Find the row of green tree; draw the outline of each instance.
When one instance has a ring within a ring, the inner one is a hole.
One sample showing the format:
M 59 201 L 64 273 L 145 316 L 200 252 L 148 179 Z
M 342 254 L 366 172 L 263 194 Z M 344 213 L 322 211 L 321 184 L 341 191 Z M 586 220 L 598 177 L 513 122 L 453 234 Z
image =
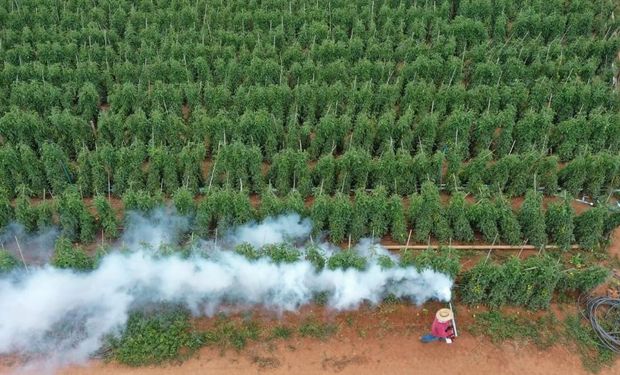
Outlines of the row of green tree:
M 604 200 L 611 191 L 620 187 L 620 157 L 609 152 L 579 154 L 563 166 L 557 156 L 547 156 L 538 152 L 511 153 L 494 161 L 489 151 L 483 151 L 471 160 L 463 161 L 456 151 L 429 153 L 422 149 L 414 155 L 402 148 L 395 150 L 389 144 L 378 158 L 361 148 L 352 146 L 336 156 L 328 151 L 314 164 L 309 152 L 293 148 L 286 148 L 274 153 L 270 164 L 263 164 L 260 146 L 246 146 L 241 140 L 226 144 L 219 143 L 212 159 L 206 159 L 207 147 L 202 143 L 188 143 L 179 149 L 168 147 L 147 147 L 140 143 L 115 148 L 106 143 L 91 150 L 85 147 L 78 150 L 74 160 L 57 143 L 44 143 L 40 151 L 22 143 L 15 146 L 7 144 L 0 148 L 0 186 L 10 198 L 14 198 L 23 185 L 27 194 L 34 197 L 43 197 L 44 193 L 60 194 L 69 186 L 76 186 L 82 197 L 104 194 L 120 197 L 129 190 L 159 191 L 171 196 L 179 187 L 186 187 L 195 194 L 209 190 L 213 187 L 229 187 L 259 194 L 269 184 L 282 196 L 295 189 L 304 197 L 321 194 L 348 193 L 358 189 L 368 189 L 384 186 L 388 192 L 404 196 L 419 191 L 424 182 L 431 181 L 449 192 L 464 191 L 481 197 L 486 191 L 499 192 L 511 197 L 523 195 L 529 189 L 537 187 L 547 195 L 556 194 L 559 189 L 567 191 L 570 196 L 585 195 Z
M 465 147 L 470 143 L 468 133 L 478 131 L 490 138 L 495 128 L 510 128 L 519 149 L 530 146 L 533 140 L 530 134 L 534 129 L 547 135 L 550 146 L 560 143 L 571 136 L 580 138 L 584 145 L 605 148 L 605 136 L 617 134 L 617 104 L 606 82 L 595 81 L 584 83 L 574 81 L 557 83 L 545 78 L 528 84 L 517 80 L 505 85 L 481 85 L 467 88 L 461 84 L 437 86 L 426 80 L 415 79 L 404 84 L 400 77 L 393 83 L 373 84 L 369 81 L 353 81 L 352 85 L 338 81 L 330 83 L 313 82 L 297 84 L 291 88 L 286 84 L 258 85 L 238 85 L 234 93 L 224 86 L 205 83 L 163 84 L 159 82 L 137 85 L 123 83 L 110 88 L 107 98 L 100 96 L 93 84 L 87 82 L 74 89 L 59 89 L 49 83 L 34 81 L 11 84 L 11 98 L 0 108 L 4 114 L 0 123 L 0 133 L 10 142 L 40 142 L 53 128 L 55 137 L 70 136 L 88 144 L 92 143 L 96 129 L 89 121 L 102 123 L 103 130 L 95 138 L 117 144 L 137 139 L 143 142 L 180 142 L 161 135 L 162 122 L 184 138 L 194 138 L 209 130 L 227 131 L 230 139 L 243 132 L 244 126 L 231 126 L 239 122 L 260 123 L 262 111 L 266 121 L 290 128 L 294 126 L 309 126 L 314 132 L 324 117 L 332 114 L 354 118 L 340 126 L 366 127 L 365 132 L 377 139 L 392 137 L 397 142 L 402 128 L 411 130 L 424 121 L 431 128 L 423 136 L 439 143 L 443 133 L 458 125 Z M 100 111 L 100 104 L 109 100 L 110 110 Z M 592 129 L 585 125 L 586 121 L 595 122 Z M 182 112 L 185 104 L 191 113 Z M 205 129 L 206 122 L 216 123 Z M 79 131 L 74 135 L 67 128 Z
M 571 262 L 566 263 L 560 258 L 545 254 L 528 257 L 524 259 L 514 256 L 500 263 L 486 258 L 469 270 L 461 271 L 460 257 L 452 248 L 442 248 L 438 250 L 428 249 L 417 253 L 407 250 L 398 259 L 382 254 L 375 259 L 383 269 L 398 267 L 414 267 L 419 271 L 430 269 L 444 273 L 456 280 L 458 296 L 462 302 L 471 305 L 486 305 L 492 308 L 499 308 L 506 305 L 526 307 L 533 310 L 547 309 L 555 295 L 587 292 L 606 280 L 610 270 L 598 265 L 585 266 Z M 234 251 L 252 261 L 265 257 L 276 263 L 294 263 L 303 259 L 309 261 L 318 273 L 324 269 L 337 270 L 357 269 L 361 271 L 368 268 L 371 260 L 352 250 L 342 250 L 327 254 L 317 246 L 311 245 L 303 251 L 289 244 L 284 243 L 265 246 L 258 248 L 245 243 L 236 247 Z M 52 262 L 55 267 L 85 271 L 95 269 L 104 252 L 99 250 L 94 256 L 90 256 L 79 246 L 74 245 L 65 237 L 60 237 L 56 242 Z M 0 250 L 0 274 L 12 271 L 22 266 L 17 259 L 5 250 Z M 191 254 L 192 249 L 180 247 L 172 250 L 172 254 Z M 384 298 L 393 298 L 387 294 Z
M 610 270 L 598 265 L 565 267 L 557 258 L 547 255 L 519 259 L 513 256 L 502 263 L 498 263 L 485 259 L 469 270 L 462 273 L 459 282 L 459 292 L 461 300 L 465 303 L 472 305 L 486 305 L 496 309 L 505 305 L 521 306 L 536 310 L 548 308 L 555 293 L 580 293 L 587 292 L 607 279 Z
M 303 64 L 304 50 L 314 60 L 327 63 L 340 59 L 352 63 L 363 57 L 377 59 L 412 60 L 425 52 L 434 59 L 485 48 L 491 62 L 499 57 L 516 56 L 525 64 L 536 58 L 540 63 L 555 62 L 557 66 L 570 65 L 576 55 L 596 68 L 612 61 L 615 40 L 604 35 L 615 25 L 610 16 L 609 2 L 599 1 L 593 3 L 582 1 L 568 7 L 562 2 L 550 1 L 551 9 L 534 3 L 515 6 L 508 1 L 480 2 L 475 4 L 447 1 L 419 4 L 371 4 L 360 2 L 325 4 L 283 4 L 265 9 L 258 9 L 246 4 L 223 5 L 212 1 L 170 9 L 133 8 L 113 13 L 94 5 L 88 6 L 93 11 L 86 12 L 76 3 L 63 7 L 62 15 L 51 17 L 56 11 L 41 11 L 56 4 L 24 4 L 22 8 L 36 7 L 36 17 L 26 17 L 30 12 L 8 9 L 1 21 L 11 29 L 23 32 L 6 32 L 2 59 L 16 66 L 39 60 L 48 65 L 93 62 L 112 70 L 111 76 L 146 81 L 172 77 L 176 82 L 187 80 L 191 70 L 201 72 L 193 62 L 201 55 L 208 62 L 240 55 L 239 62 L 255 68 L 245 74 L 248 78 L 261 81 L 263 70 L 279 70 L 278 65 Z M 216 80 L 230 79 L 236 72 L 226 60 L 214 67 Z M 271 58 L 268 64 L 251 63 L 252 55 Z M 127 0 L 110 5 L 115 9 L 127 9 Z M 144 74 L 135 74 L 124 65 L 133 64 Z M 545 50 L 546 45 L 554 45 L 552 50 Z M 470 9 L 481 8 L 475 15 Z M 203 9 L 220 9 L 208 13 Z
M 455 100 L 448 101 L 455 109 L 448 115 L 442 115 L 436 102 L 428 101 L 404 108 L 399 116 L 392 106 L 377 116 L 371 114 L 365 109 L 355 115 L 346 114 L 336 115 L 328 108 L 318 121 L 302 121 L 302 112 L 313 102 L 305 99 L 302 106 L 282 118 L 289 108 L 273 111 L 278 104 L 271 100 L 268 106 L 254 106 L 255 110 L 246 108 L 238 115 L 228 103 L 212 114 L 200 108 L 186 121 L 181 115 L 157 109 L 147 113 L 139 109 L 128 116 L 112 111 L 101 112 L 96 124 L 66 111 L 55 110 L 44 118 L 33 112 L 20 110 L 14 107 L 0 117 L 0 136 L 3 144 L 22 144 L 39 151 L 45 143 L 52 142 L 60 146 L 70 159 L 75 159 L 83 148 L 92 149 L 109 144 L 117 148 L 138 143 L 143 145 L 164 146 L 179 150 L 189 142 L 205 143 L 207 155 L 215 155 L 221 145 L 237 141 L 259 147 L 262 160 L 271 161 L 276 153 L 286 148 L 307 150 L 313 161 L 326 154 L 335 153 L 339 154 L 351 148 L 361 149 L 375 157 L 394 149 L 402 149 L 414 155 L 419 152 L 455 152 L 462 161 L 490 151 L 486 158 L 497 159 L 510 154 L 535 151 L 557 155 L 560 161 L 567 162 L 581 154 L 605 152 L 616 153 L 620 150 L 620 122 L 617 114 L 596 111 L 588 116 L 580 115 L 558 122 L 554 121 L 554 112 L 546 108 L 540 111 L 528 109 L 519 117 L 512 105 L 502 110 L 493 110 L 477 115 L 475 111 L 461 109 Z M 324 109 L 330 107 L 327 102 L 315 107 Z M 423 107 L 427 105 L 436 107 L 434 111 Z
M 253 204 L 246 192 L 236 190 L 215 188 L 197 203 L 190 189 L 180 188 L 173 194 L 172 203 L 178 213 L 188 217 L 192 225 L 191 230 L 201 236 L 210 237 L 236 226 L 252 221 L 289 213 L 297 213 L 312 218 L 315 236 L 326 230 L 333 243 L 356 242 L 363 237 L 381 238 L 388 235 L 400 243 L 410 242 L 425 243 L 433 238 L 445 243 L 456 241 L 467 243 L 478 239 L 488 243 L 504 243 L 515 245 L 527 243 L 539 247 L 552 243 L 567 251 L 575 243 L 586 249 L 596 248 L 608 240 L 611 231 L 620 224 L 620 213 L 613 213 L 604 207 L 594 207 L 577 216 L 568 199 L 551 202 L 544 207 L 541 193 L 529 190 L 519 209 L 512 209 L 510 201 L 500 196 L 493 200 L 486 196 L 471 203 L 464 193 L 455 193 L 445 204 L 435 184 L 425 182 L 420 193 L 415 193 L 405 200 L 381 187 L 369 193 L 359 189 L 352 197 L 339 193 L 333 196 L 320 194 L 309 205 L 297 190 L 279 198 L 271 188 L 264 191 L 258 204 Z M 59 224 L 65 237 L 85 243 L 91 242 L 99 231 L 107 238 L 114 238 L 119 235 L 120 213 L 111 208 L 110 199 L 97 195 L 90 206 L 85 203 L 75 188 L 68 189 L 55 200 L 31 202 L 23 188 L 13 206 L 6 197 L 0 197 L 0 229 L 15 220 L 31 232 Z M 165 198 L 160 194 L 151 195 L 143 190 L 129 190 L 123 196 L 124 212 L 135 210 L 148 214 L 165 203 Z

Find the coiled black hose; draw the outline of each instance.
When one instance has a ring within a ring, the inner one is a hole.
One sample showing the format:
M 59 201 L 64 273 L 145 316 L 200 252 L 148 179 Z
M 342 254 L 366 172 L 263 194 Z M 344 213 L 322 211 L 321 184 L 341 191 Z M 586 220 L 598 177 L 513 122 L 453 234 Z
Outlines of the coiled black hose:
M 583 307 L 582 314 L 590 323 L 600 340 L 601 345 L 616 353 L 620 353 L 620 299 L 616 298 L 587 296 L 579 299 Z

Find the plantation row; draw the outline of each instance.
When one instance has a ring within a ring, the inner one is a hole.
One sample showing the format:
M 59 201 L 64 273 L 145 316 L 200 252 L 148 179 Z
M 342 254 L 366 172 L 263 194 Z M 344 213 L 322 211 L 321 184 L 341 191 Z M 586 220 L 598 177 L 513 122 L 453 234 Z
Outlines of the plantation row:
M 512 245 L 527 243 L 539 247 L 549 244 L 556 244 L 565 251 L 575 242 L 585 249 L 596 248 L 608 240 L 612 230 L 620 224 L 620 213 L 611 213 L 604 207 L 595 207 L 577 216 L 567 200 L 550 203 L 544 210 L 541 193 L 528 191 L 520 208 L 514 211 L 509 201 L 501 196 L 493 200 L 486 196 L 479 199 L 473 204 L 466 201 L 464 193 L 455 193 L 446 204 L 442 203 L 437 186 L 430 182 L 422 184 L 421 194 L 415 193 L 405 202 L 397 195 L 389 195 L 384 188 L 379 188 L 370 193 L 359 191 L 352 197 L 339 193 L 333 196 L 318 195 L 308 207 L 297 190 L 279 198 L 272 190 L 265 191 L 259 204 L 255 208 L 246 192 L 228 189 L 213 189 L 197 204 L 191 191 L 181 188 L 173 196 L 173 204 L 178 213 L 189 218 L 191 226 L 186 230 L 208 238 L 234 227 L 254 220 L 294 212 L 312 218 L 314 234 L 318 236 L 322 231 L 328 231 L 331 242 L 340 243 L 346 240 L 356 241 L 365 236 L 380 238 L 388 234 L 396 241 L 404 244 L 407 240 L 423 243 L 435 238 L 442 243 L 457 241 L 467 243 L 479 239 L 487 243 L 506 243 Z M 70 240 L 88 243 L 94 240 L 96 233 L 102 232 L 105 238 L 114 239 L 119 235 L 121 225 L 107 198 L 100 195 L 93 200 L 92 209 L 88 208 L 75 188 L 71 188 L 52 201 L 48 200 L 33 204 L 25 194 L 20 193 L 13 207 L 7 198 L 0 198 L 0 229 L 14 220 L 23 225 L 29 233 L 59 224 L 64 236 Z M 164 196 L 129 190 L 123 197 L 124 210 L 148 213 L 164 204 Z M 414 236 L 409 238 L 409 229 Z
M 506 305 L 521 306 L 536 310 L 547 308 L 555 293 L 584 293 L 598 285 L 608 277 L 610 271 L 598 265 L 584 266 L 581 258 L 575 256 L 566 264 L 548 254 L 520 259 L 513 256 L 499 265 L 488 259 L 483 259 L 475 266 L 469 270 L 461 272 L 461 265 L 458 253 L 448 247 L 437 250 L 428 249 L 416 254 L 408 250 L 404 251 L 397 262 L 386 255 L 381 255 L 375 260 L 384 269 L 396 267 L 414 267 L 420 271 L 430 269 L 444 273 L 457 280 L 457 292 L 462 302 L 472 305 L 484 304 L 496 308 Z M 324 270 L 353 269 L 364 270 L 369 267 L 370 260 L 351 250 L 337 251 L 328 256 L 314 244 L 302 251 L 288 244 L 266 245 L 258 249 L 246 243 L 236 246 L 234 251 L 252 261 L 262 258 L 267 258 L 278 264 L 285 263 L 293 263 L 304 259 L 312 263 L 317 272 Z M 56 241 L 52 262 L 55 267 L 85 271 L 89 271 L 97 267 L 105 252 L 103 248 L 98 251 L 94 257 L 87 255 L 83 249 L 73 245 L 67 238 L 61 237 Z M 13 270 L 21 266 L 17 259 L 4 250 L 0 250 L 0 274 Z M 176 254 L 186 257 L 195 251 L 191 242 L 187 247 L 167 246 L 154 250 L 164 255 Z M 329 297 L 319 292 L 316 297 L 318 303 Z M 389 299 L 394 296 L 384 296 Z
M 297 108 L 284 120 L 264 108 L 250 109 L 257 106 L 245 106 L 241 114 L 232 113 L 228 104 L 221 104 L 222 108 L 213 114 L 199 108 L 186 121 L 181 115 L 155 109 L 147 114 L 140 109 L 127 116 L 109 111 L 101 112 L 96 123 L 64 111 L 55 110 L 43 117 L 33 112 L 20 110 L 15 107 L 0 116 L 0 136 L 3 144 L 25 144 L 34 149 L 40 150 L 46 142 L 55 142 L 72 159 L 84 148 L 92 149 L 109 144 L 117 148 L 136 144 L 167 147 L 179 151 L 187 142 L 205 143 L 207 155 L 215 155 L 220 146 L 238 141 L 260 149 L 260 158 L 270 162 L 281 149 L 290 148 L 306 150 L 313 161 L 332 153 L 340 154 L 352 147 L 361 149 L 377 157 L 392 149 L 401 149 L 413 155 L 440 151 L 454 154 L 454 158 L 465 160 L 484 153 L 494 160 L 512 153 L 538 152 L 555 154 L 563 162 L 569 161 L 580 155 L 602 152 L 618 153 L 620 149 L 620 117 L 616 114 L 597 110 L 589 115 L 581 114 L 559 122 L 553 122 L 554 112 L 546 107 L 540 111 L 529 109 L 518 117 L 514 106 L 501 110 L 485 111 L 481 114 L 461 108 L 456 99 L 451 99 L 447 102 L 458 107 L 448 115 L 441 115 L 435 102 L 417 104 L 433 106 L 435 110 L 407 107 L 400 115 L 390 107 L 379 116 L 370 115 L 365 110 L 353 116 L 347 114 L 335 115 L 328 104 L 319 106 L 328 111 L 316 122 L 299 123 L 300 115 Z M 475 102 L 463 97 L 464 104 Z M 265 103 L 276 105 L 266 97 Z
M 195 194 L 202 193 L 216 186 L 233 188 L 259 194 L 268 186 L 272 186 L 281 197 L 296 189 L 304 198 L 311 195 L 341 193 L 348 194 L 355 190 L 385 187 L 388 192 L 404 196 L 417 192 L 425 181 L 431 181 L 449 192 L 464 191 L 480 196 L 489 191 L 503 193 L 509 197 L 522 195 L 535 186 L 550 196 L 564 189 L 570 196 L 589 195 L 594 199 L 605 198 L 615 189 L 620 188 L 620 155 L 606 152 L 578 156 L 566 164 L 561 164 L 557 157 L 534 152 L 510 154 L 493 161 L 490 152 L 484 152 L 464 163 L 452 153 L 436 152 L 432 154 L 423 151 L 413 156 L 403 149 L 388 149 L 378 158 L 363 150 L 353 146 L 337 157 L 328 153 L 315 163 L 311 162 L 308 152 L 287 148 L 275 154 L 270 164 L 262 164 L 259 147 L 234 142 L 219 147 L 213 159 L 207 161 L 205 146 L 199 143 L 188 143 L 179 150 L 163 147 L 147 147 L 141 144 L 116 148 L 106 143 L 93 150 L 80 149 L 74 161 L 56 143 L 44 143 L 40 153 L 25 144 L 0 146 L 0 187 L 10 199 L 22 192 L 32 197 L 43 197 L 43 193 L 61 194 L 68 186 L 75 185 L 84 198 L 99 194 L 111 194 L 120 197 L 129 190 L 143 190 L 171 195 L 180 187 L 186 187 Z
M 212 1 L 183 4 L 180 12 L 178 4 L 136 4 L 126 1 L 106 1 L 101 4 L 104 9 L 91 5 L 82 8 L 79 0 L 65 3 L 61 9 L 54 3 L 27 0 L 17 8 L 12 4 L 3 4 L 2 23 L 3 48 L 1 58 L 9 63 L 5 80 L 12 82 L 15 78 L 45 80 L 61 85 L 89 81 L 110 92 L 112 82 L 167 82 L 212 81 L 225 84 L 232 90 L 242 83 L 277 83 L 289 75 L 307 82 L 313 78 L 324 81 L 341 74 L 348 78 L 347 67 L 358 67 L 350 73 L 363 80 L 372 79 L 383 82 L 393 74 L 398 62 L 413 63 L 406 78 L 417 77 L 442 81 L 494 84 L 501 79 L 506 82 L 547 76 L 552 79 L 574 76 L 585 82 L 602 73 L 607 73 L 618 44 L 612 33 L 619 23 L 611 17 L 615 5 L 610 1 L 578 1 L 565 6 L 562 0 L 516 5 L 510 1 L 462 2 L 438 1 L 431 3 L 398 4 L 337 1 L 329 4 L 286 1 L 271 7 L 263 3 L 258 10 L 242 1 L 231 5 Z M 461 7 L 464 14 L 451 14 L 452 6 L 458 12 Z M 486 8 L 480 14 L 474 7 Z
M 286 1 L 252 5 L 241 1 L 231 2 L 200 1 L 189 4 L 158 4 L 111 1 L 85 6 L 79 1 L 64 3 L 61 9 L 53 2 L 25 1 L 18 8 L 13 4 L 2 4 L 5 11 L 1 13 L 3 44 L 1 58 L 8 63 L 3 83 L 33 80 L 52 82 L 60 87 L 77 90 L 76 83 L 90 82 L 103 93 L 112 91 L 114 83 L 135 82 L 176 82 L 209 81 L 225 85 L 233 92 L 240 84 L 305 83 L 315 80 L 328 83 L 341 78 L 343 82 L 359 81 L 384 82 L 399 78 L 398 63 L 412 64 L 402 69 L 404 83 L 418 77 L 440 83 L 493 84 L 518 80 L 528 81 L 545 76 L 555 80 L 567 80 L 572 76 L 586 82 L 603 75 L 606 82 L 618 43 L 612 32 L 619 23 L 610 17 L 615 7 L 612 1 L 578 1 L 566 6 L 562 0 L 529 2 L 493 1 L 445 1 L 404 3 L 351 1 L 337 1 L 326 4 L 301 1 Z
M 614 32 L 620 24 L 612 16 L 616 4 L 608 0 L 588 1 L 444 1 L 423 2 L 361 1 L 273 1 L 248 4 L 244 1 L 171 2 L 164 4 L 110 0 L 93 4 L 75 0 L 64 2 L 31 1 L 0 2 L 0 80 L 3 90 L 0 94 L 0 145 L 24 143 L 41 154 L 44 142 L 53 140 L 73 161 L 84 147 L 92 150 L 108 143 L 117 148 L 137 142 L 179 150 L 188 142 L 205 143 L 207 155 L 214 155 L 219 145 L 239 141 L 259 148 L 263 159 L 270 162 L 284 148 L 300 148 L 308 151 L 310 160 L 356 147 L 376 156 L 400 147 L 412 155 L 442 151 L 464 161 L 490 149 L 492 159 L 532 151 L 557 155 L 563 163 L 583 154 L 620 151 L 619 101 L 610 83 L 614 72 L 612 65 L 620 40 Z
M 463 302 L 472 305 L 483 304 L 494 308 L 498 308 L 505 305 L 522 306 L 537 310 L 547 308 L 550 303 L 555 292 L 575 292 L 582 293 L 587 292 L 604 281 L 609 275 L 609 269 L 596 265 L 586 266 L 578 259 L 572 267 L 566 268 L 551 256 L 527 257 L 524 261 L 512 256 L 501 264 L 485 260 L 481 261 L 474 267 L 461 275 L 459 293 Z

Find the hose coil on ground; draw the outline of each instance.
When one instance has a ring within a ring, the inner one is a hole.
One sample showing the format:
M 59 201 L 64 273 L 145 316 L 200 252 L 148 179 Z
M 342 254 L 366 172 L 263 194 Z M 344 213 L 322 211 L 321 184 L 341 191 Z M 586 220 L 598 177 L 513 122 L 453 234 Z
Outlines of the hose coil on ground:
M 588 320 L 599 338 L 601 345 L 616 353 L 620 353 L 620 299 L 601 296 L 597 297 L 593 296 L 588 296 L 581 299 L 581 305 L 585 307 L 582 311 L 583 316 Z

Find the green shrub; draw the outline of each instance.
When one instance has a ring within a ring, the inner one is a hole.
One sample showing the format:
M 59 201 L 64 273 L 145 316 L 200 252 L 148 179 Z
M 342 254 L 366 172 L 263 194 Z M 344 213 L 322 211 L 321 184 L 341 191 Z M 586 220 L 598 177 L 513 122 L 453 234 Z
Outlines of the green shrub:
M 331 270 L 341 269 L 344 270 L 351 268 L 359 270 L 364 270 L 367 266 L 367 260 L 363 257 L 351 250 L 341 250 L 336 252 L 330 256 L 327 262 L 327 267 Z
M 415 255 L 413 251 L 409 250 L 405 250 L 401 257 L 400 263 L 400 267 L 415 266 L 418 271 L 429 269 L 446 274 L 454 279 L 459 272 L 460 268 L 460 260 L 457 252 L 448 247 L 441 247 L 440 249 L 436 250 L 429 248 Z
M 56 240 L 53 258 L 52 259 L 52 265 L 58 268 L 67 269 L 71 269 L 81 271 L 88 271 L 93 269 L 94 265 L 94 260 L 88 256 L 84 250 L 78 247 L 74 247 L 68 238 L 65 237 L 61 237 Z
M 106 236 L 110 238 L 116 238 L 118 235 L 118 221 L 114 212 L 109 202 L 105 197 L 99 195 L 94 198 L 94 204 L 97 213 L 99 226 L 103 231 Z
M 19 267 L 19 264 L 17 260 L 12 254 L 7 251 L 2 249 L 1 251 L 0 249 L 0 274 L 5 273 L 7 273 Z
M 499 267 L 486 260 L 482 260 L 475 266 L 463 274 L 460 281 L 460 288 L 459 288 L 461 299 L 464 303 L 471 305 L 479 304 L 487 302 L 489 299 L 490 289 L 494 288 L 494 283 L 497 278 L 499 270 Z
M 245 257 L 246 259 L 251 260 L 256 260 L 260 258 L 262 254 L 260 254 L 262 253 L 250 244 L 245 242 L 238 245 L 234 248 L 235 253 L 236 253 Z
M 576 268 L 564 270 L 558 282 L 558 290 L 562 292 L 573 292 L 584 293 L 591 290 L 605 281 L 610 276 L 610 270 L 602 266 L 595 265 L 583 268 Z
M 289 244 L 282 243 L 280 244 L 265 245 L 261 250 L 261 253 L 270 258 L 273 262 L 277 264 L 284 263 L 293 263 L 299 260 L 301 255 L 298 249 Z
M 314 267 L 317 272 L 319 272 L 323 270 L 325 266 L 326 261 L 324 255 L 318 246 L 313 245 L 306 249 L 305 259 L 309 261 Z
M 300 336 L 305 337 L 310 337 L 319 339 L 324 340 L 335 334 L 338 330 L 337 326 L 333 324 L 319 322 L 313 319 L 306 319 L 300 326 L 298 330 Z
M 277 326 L 272 329 L 271 338 L 283 339 L 287 339 L 291 338 L 294 332 L 291 328 L 284 326 Z
M 176 361 L 191 353 L 200 346 L 202 340 L 192 333 L 189 314 L 186 310 L 176 307 L 164 306 L 152 311 L 135 311 L 130 314 L 125 329 L 120 337 L 111 339 L 112 358 L 124 364 L 132 366 L 141 366 Z
M 173 198 L 174 206 L 179 214 L 185 216 L 192 217 L 195 215 L 196 207 L 194 201 L 194 194 L 188 189 L 184 187 L 181 187 L 174 193 Z

